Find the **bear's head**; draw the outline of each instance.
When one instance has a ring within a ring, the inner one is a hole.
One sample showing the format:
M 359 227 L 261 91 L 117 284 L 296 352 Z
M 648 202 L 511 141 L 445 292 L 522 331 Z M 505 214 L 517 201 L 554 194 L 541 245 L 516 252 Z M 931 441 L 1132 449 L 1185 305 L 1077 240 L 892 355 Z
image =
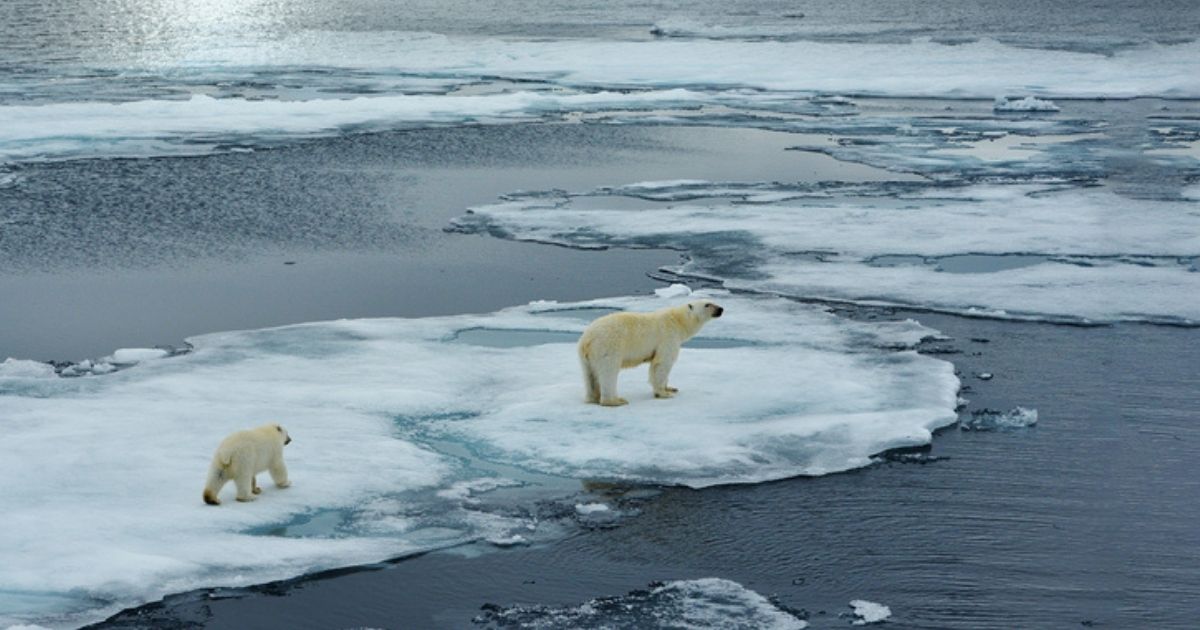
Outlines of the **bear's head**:
M 712 319 L 722 317 L 724 308 L 708 300 L 697 300 L 688 303 L 687 307 L 690 315 L 698 320 L 702 323 Z
M 284 445 L 290 444 L 291 440 L 290 436 L 286 430 L 280 425 L 276 423 L 272 423 L 270 426 L 276 430 L 282 437 Z

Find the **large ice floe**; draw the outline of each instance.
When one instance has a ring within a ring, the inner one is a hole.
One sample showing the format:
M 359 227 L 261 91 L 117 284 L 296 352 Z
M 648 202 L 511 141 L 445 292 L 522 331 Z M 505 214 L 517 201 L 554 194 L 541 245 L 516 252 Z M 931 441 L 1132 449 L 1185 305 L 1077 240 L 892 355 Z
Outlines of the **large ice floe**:
M 928 443 L 933 429 L 954 423 L 958 382 L 951 364 L 905 349 L 936 332 L 910 321 L 867 323 L 838 318 L 817 307 L 780 299 L 702 292 L 728 309 L 685 347 L 671 377 L 681 392 L 674 400 L 654 400 L 643 368 L 622 373 L 622 393 L 631 403 L 618 409 L 584 404 L 574 341 L 590 319 L 615 309 L 649 310 L 687 299 L 687 288 L 678 285 L 653 296 L 606 299 L 577 304 L 537 303 L 490 314 L 416 319 L 345 320 L 195 337 L 190 353 L 164 357 L 139 352 L 140 363 L 108 374 L 65 378 L 27 361 L 8 361 L 0 372 L 0 435 L 5 436 L 0 471 L 9 484 L 0 559 L 0 624 L 72 625 L 171 592 L 205 586 L 242 585 L 474 541 L 506 545 L 552 539 L 587 512 L 581 479 L 703 486 L 825 474 L 868 465 L 881 450 Z M 253 504 L 236 503 L 228 486 L 219 507 L 203 505 L 200 494 L 212 451 L 226 433 L 269 421 L 282 422 L 295 440 L 284 450 L 293 486 L 280 491 L 263 478 L 264 491 Z M 556 493 L 562 497 L 557 517 L 541 517 L 531 506 Z
M 729 288 L 835 302 L 899 306 L 989 317 L 1085 323 L 1136 321 L 1189 325 L 1200 325 L 1200 275 L 1195 270 L 1200 251 L 1200 207 L 1192 200 L 1161 201 L 1122 197 L 1104 188 L 1026 185 L 945 187 L 887 183 L 843 185 L 687 181 L 635 183 L 573 194 L 560 192 L 515 194 L 498 203 L 477 208 L 456 222 L 456 229 L 487 232 L 504 237 L 582 247 L 667 247 L 689 252 L 689 261 L 666 270 L 672 274 L 720 280 Z M 618 201 L 622 197 L 640 200 L 641 205 Z

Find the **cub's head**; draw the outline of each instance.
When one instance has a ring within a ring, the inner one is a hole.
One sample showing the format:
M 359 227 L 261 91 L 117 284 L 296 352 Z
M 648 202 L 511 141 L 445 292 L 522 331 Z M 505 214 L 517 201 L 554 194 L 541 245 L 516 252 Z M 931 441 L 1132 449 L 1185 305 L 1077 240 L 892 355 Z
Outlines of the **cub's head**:
M 283 440 L 283 444 L 286 445 L 290 443 L 291 439 L 287 431 L 280 425 L 276 423 L 272 423 L 268 425 L 268 426 L 276 431 L 281 435 Z
M 720 306 L 708 300 L 698 300 L 687 303 L 688 314 L 702 322 L 707 322 L 708 320 L 721 317 L 724 309 Z

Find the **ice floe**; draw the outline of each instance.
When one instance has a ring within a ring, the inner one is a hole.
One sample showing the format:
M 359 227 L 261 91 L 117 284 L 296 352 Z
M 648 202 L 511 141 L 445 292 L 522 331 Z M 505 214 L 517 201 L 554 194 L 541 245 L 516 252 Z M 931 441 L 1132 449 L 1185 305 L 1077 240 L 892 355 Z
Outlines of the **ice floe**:
M 1062 109 L 1051 101 L 1028 96 L 1023 98 L 1011 98 L 1002 96 L 995 99 L 993 107 L 994 111 L 1009 112 L 1057 112 Z
M 1145 321 L 1194 325 L 1200 322 L 1200 278 L 1190 268 L 1200 248 L 1200 207 L 1193 202 L 1126 198 L 1102 188 L 1017 185 L 981 185 L 952 188 L 890 184 L 817 187 L 776 184 L 703 183 L 691 181 L 634 184 L 572 194 L 511 196 L 498 203 L 480 207 L 455 222 L 458 229 L 485 232 L 504 237 L 582 247 L 663 247 L 688 251 L 692 259 L 668 271 L 679 275 L 720 280 L 731 288 L 838 302 L 904 306 L 985 317 L 1082 322 Z M 680 200 L 637 208 L 604 209 L 604 195 L 630 195 L 653 200 Z M 587 197 L 587 208 L 575 208 L 574 201 Z M 772 192 L 771 200 L 756 199 L 762 192 Z
M 0 475 L 13 480 L 5 513 L 5 544 L 0 547 L 0 623 L 80 624 L 125 606 L 200 586 L 238 586 L 473 541 L 503 546 L 555 539 L 569 526 L 607 526 L 595 498 L 582 491 L 581 479 L 698 486 L 835 472 L 869 464 L 880 450 L 929 443 L 932 430 L 954 423 L 958 381 L 950 364 L 906 349 L 935 332 L 910 321 L 875 323 L 847 321 L 817 307 L 774 298 L 698 292 L 725 305 L 727 314 L 684 349 L 671 378 L 682 393 L 671 401 L 653 400 L 644 369 L 623 372 L 621 388 L 630 405 L 615 409 L 583 404 L 574 340 L 593 316 L 616 309 L 648 310 L 687 298 L 678 286 L 656 295 L 567 304 L 541 302 L 492 314 L 416 319 L 346 320 L 195 337 L 189 353 L 148 360 L 102 376 L 58 379 L 50 366 L 11 358 L 0 366 L 0 432 L 6 440 Z M 279 490 L 263 479 L 263 492 L 253 504 L 235 503 L 227 487 L 224 506 L 206 506 L 199 495 L 215 445 L 231 431 L 269 421 L 284 424 L 294 440 L 284 451 L 293 487 Z M 457 339 L 464 330 L 553 332 L 560 336 L 549 342 L 485 345 Z M 538 511 L 547 495 L 563 497 L 550 515 Z
M 718 578 L 704 578 L 651 584 L 648 589 L 633 591 L 623 596 L 597 598 L 575 606 L 518 605 L 506 607 L 490 604 L 484 606 L 484 612 L 473 620 L 482 627 L 501 628 L 567 628 L 590 629 L 619 628 L 719 628 L 733 630 L 801 630 L 808 627 L 808 623 L 761 595 L 735 582 Z
M 864 625 L 883 622 L 891 616 L 891 609 L 887 606 L 865 600 L 857 599 L 851 601 L 849 605 L 853 608 L 853 614 L 856 618 L 853 622 L 854 625 Z

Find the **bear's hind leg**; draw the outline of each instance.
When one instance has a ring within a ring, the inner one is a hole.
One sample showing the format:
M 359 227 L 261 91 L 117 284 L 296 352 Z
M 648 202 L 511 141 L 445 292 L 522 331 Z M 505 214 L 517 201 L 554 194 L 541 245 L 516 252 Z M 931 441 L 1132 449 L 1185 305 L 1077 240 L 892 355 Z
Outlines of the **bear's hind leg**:
M 587 360 L 581 358 L 581 363 L 585 384 L 585 402 L 592 404 L 599 403 L 601 398 L 599 382 L 594 371 Z
M 254 478 L 252 474 L 245 472 L 239 471 L 234 480 L 236 485 L 237 491 L 236 500 L 242 502 L 254 501 L 255 497 L 252 491 L 254 483 Z
M 281 458 L 274 461 L 268 470 L 277 487 L 282 488 L 287 488 L 290 484 L 288 477 L 287 469 Z
M 619 361 L 612 358 L 607 358 L 594 364 L 593 369 L 599 384 L 600 393 L 599 404 L 603 406 L 620 406 L 628 404 L 626 400 L 617 396 L 617 384 L 620 367 Z
M 251 485 L 252 493 L 256 495 L 261 493 L 262 489 L 257 485 L 256 480 L 256 476 L 251 476 Z

